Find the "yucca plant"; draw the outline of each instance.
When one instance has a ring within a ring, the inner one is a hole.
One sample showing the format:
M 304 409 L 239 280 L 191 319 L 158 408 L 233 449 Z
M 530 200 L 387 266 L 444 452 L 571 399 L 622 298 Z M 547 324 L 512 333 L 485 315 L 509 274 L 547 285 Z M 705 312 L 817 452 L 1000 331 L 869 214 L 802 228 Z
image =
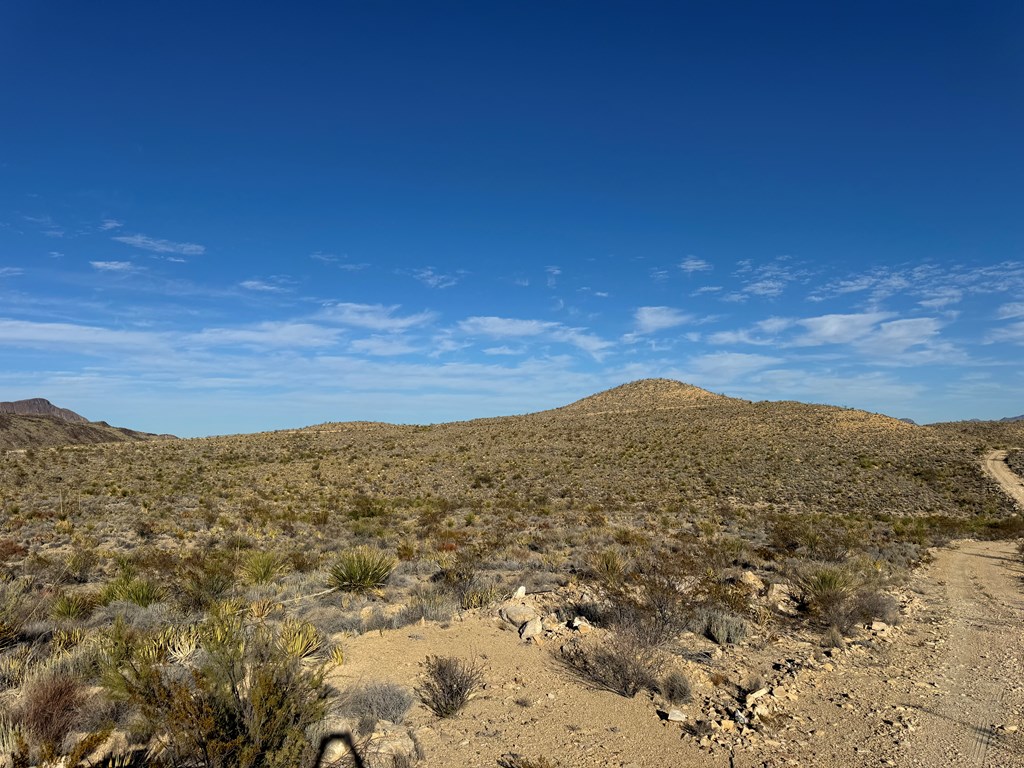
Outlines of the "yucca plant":
M 361 546 L 342 553 L 328 571 L 328 581 L 331 586 L 342 591 L 361 593 L 379 589 L 385 584 L 397 564 L 397 558 L 378 549 Z
M 859 584 L 859 579 L 846 568 L 840 566 L 822 565 L 809 572 L 797 577 L 795 582 L 803 609 L 824 623 L 846 629 L 851 623 L 851 603 Z
M 244 580 L 251 584 L 264 584 L 269 583 L 288 570 L 288 564 L 284 558 L 277 553 L 264 551 L 252 551 L 246 558 L 241 567 L 241 574 Z
M 166 589 L 152 581 L 131 577 L 123 574 L 105 587 L 101 596 L 101 602 L 108 603 L 117 601 L 130 602 L 142 607 L 147 607 L 166 598 Z
M 98 602 L 96 595 L 89 593 L 73 592 L 75 593 L 63 592 L 54 599 L 50 609 L 50 616 L 55 620 L 75 621 L 87 618 Z
M 324 638 L 317 628 L 308 622 L 290 618 L 282 624 L 278 638 L 281 650 L 290 657 L 298 659 L 310 659 L 318 657 L 324 649 L 325 645 Z

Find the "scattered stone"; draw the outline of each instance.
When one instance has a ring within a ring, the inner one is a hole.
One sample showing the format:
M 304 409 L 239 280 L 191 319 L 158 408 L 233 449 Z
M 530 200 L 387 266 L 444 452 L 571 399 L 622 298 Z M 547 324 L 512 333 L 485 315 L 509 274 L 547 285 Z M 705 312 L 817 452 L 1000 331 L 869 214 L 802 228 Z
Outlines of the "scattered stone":
M 745 705 L 750 708 L 757 700 L 768 694 L 769 689 L 765 687 L 752 692 L 745 697 Z
M 499 615 L 504 619 L 515 626 L 521 627 L 528 622 L 537 616 L 536 611 L 531 607 L 524 604 L 507 602 L 500 608 Z
M 519 632 L 521 639 L 526 640 L 534 639 L 538 638 L 544 632 L 542 621 L 539 617 L 535 616 L 522 625 Z
M 526 587 L 521 585 L 517 589 L 514 594 L 512 599 L 519 600 L 523 599 L 526 594 Z

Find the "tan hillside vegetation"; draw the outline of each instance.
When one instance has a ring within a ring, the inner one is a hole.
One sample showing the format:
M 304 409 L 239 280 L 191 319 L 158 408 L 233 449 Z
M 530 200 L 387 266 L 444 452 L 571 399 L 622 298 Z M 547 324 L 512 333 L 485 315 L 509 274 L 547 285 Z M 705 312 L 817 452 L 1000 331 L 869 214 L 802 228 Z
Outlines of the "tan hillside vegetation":
M 515 697 L 513 713 L 540 705 L 525 680 L 542 679 L 566 692 L 563 718 L 581 711 L 622 712 L 629 729 L 610 741 L 623 749 L 660 722 L 655 711 L 689 707 L 689 751 L 772 738 L 785 727 L 773 704 L 756 702 L 817 659 L 807 648 L 844 649 L 900 618 L 900 587 L 931 546 L 959 536 L 1006 539 L 1024 531 L 1011 503 L 979 465 L 985 451 L 1016 439 L 1015 426 L 921 427 L 862 411 L 789 402 L 746 402 L 664 379 L 631 383 L 558 409 L 528 415 L 424 426 L 340 422 L 261 434 L 32 448 L 0 455 L 0 743 L 33 761 L 89 753 L 117 736 L 122 746 L 167 745 L 163 764 L 238 765 L 242 743 L 252 764 L 311 765 L 315 723 L 349 723 L 365 750 L 401 748 L 412 765 L 419 759 L 418 743 L 465 764 L 494 765 L 500 754 L 446 752 L 452 744 L 476 744 L 474 727 L 460 719 L 478 695 L 496 707 L 495 684 Z M 591 747 L 617 731 L 579 731 L 580 765 L 604 764 Z M 523 640 L 542 647 L 537 669 L 515 667 Z M 663 731 L 652 765 L 678 747 L 680 732 Z M 460 625 L 484 650 L 475 660 L 468 645 L 452 640 Z M 274 697 L 225 684 L 237 674 Z M 259 707 L 289 713 L 290 720 L 264 718 Z M 213 743 L 220 762 L 196 757 Z

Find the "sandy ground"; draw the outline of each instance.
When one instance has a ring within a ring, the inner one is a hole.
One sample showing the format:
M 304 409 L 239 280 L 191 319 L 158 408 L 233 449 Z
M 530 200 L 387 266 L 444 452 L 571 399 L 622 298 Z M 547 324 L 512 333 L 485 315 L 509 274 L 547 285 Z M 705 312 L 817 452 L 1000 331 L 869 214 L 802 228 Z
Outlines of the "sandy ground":
M 988 768 L 1024 766 L 1024 688 L 1024 569 L 1013 542 L 965 542 L 938 551 L 933 562 L 916 573 L 902 599 L 904 617 L 900 626 L 865 630 L 847 649 L 826 655 L 813 634 L 800 638 L 755 635 L 741 647 L 719 654 L 696 638 L 689 638 L 693 651 L 680 662 L 695 682 L 694 702 L 681 707 L 689 724 L 721 716 L 707 711 L 708 699 L 753 672 L 764 673 L 774 710 L 764 725 L 744 736 L 716 731 L 703 740 L 690 734 L 685 724 L 660 720 L 655 697 L 643 693 L 632 699 L 593 689 L 560 664 L 557 637 L 541 647 L 522 643 L 513 627 L 490 615 L 470 613 L 448 625 L 429 624 L 346 639 L 346 662 L 330 679 L 338 688 L 380 679 L 416 686 L 427 655 L 452 655 L 480 660 L 486 667 L 486 686 L 455 719 L 438 720 L 423 705 L 415 705 L 407 722 L 422 746 L 427 766 L 496 766 L 500 756 L 515 752 L 534 759 L 545 757 L 560 766 L 727 766 L 734 768 L 785 766 L 984 766 Z M 989 456 L 985 465 L 1009 491 L 1023 495 L 1018 479 L 998 456 Z

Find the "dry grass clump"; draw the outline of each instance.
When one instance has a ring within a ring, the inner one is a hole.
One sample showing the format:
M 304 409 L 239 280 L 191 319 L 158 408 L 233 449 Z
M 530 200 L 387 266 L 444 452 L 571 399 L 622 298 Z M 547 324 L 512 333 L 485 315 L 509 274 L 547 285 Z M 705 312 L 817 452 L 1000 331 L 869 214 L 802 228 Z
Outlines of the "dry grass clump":
M 408 712 L 414 702 L 413 694 L 405 687 L 394 683 L 384 682 L 373 682 L 351 689 L 342 694 L 338 708 L 342 712 L 357 718 L 360 724 L 360 732 L 371 732 L 380 719 L 399 725 L 403 723 Z

